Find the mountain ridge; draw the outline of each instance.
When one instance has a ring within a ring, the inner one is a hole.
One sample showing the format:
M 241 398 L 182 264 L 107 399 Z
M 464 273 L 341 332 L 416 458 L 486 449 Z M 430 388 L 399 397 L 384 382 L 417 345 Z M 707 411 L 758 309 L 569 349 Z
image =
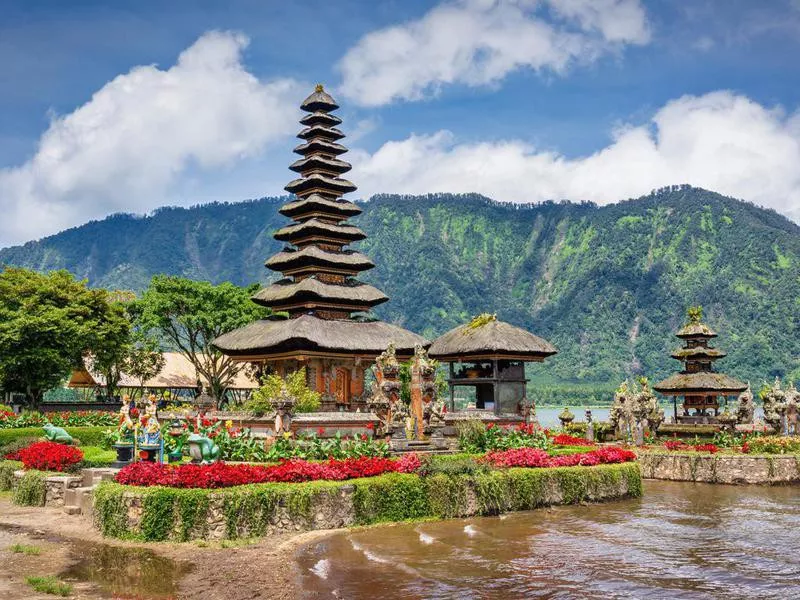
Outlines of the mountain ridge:
M 613 381 L 632 373 L 662 376 L 679 368 L 668 354 L 688 305 L 703 304 L 729 355 L 720 365 L 721 370 L 756 380 L 782 374 L 800 378 L 800 293 L 800 226 L 772 210 L 690 186 L 671 186 L 642 197 L 602 206 L 564 201 L 522 205 L 499 202 L 476 194 L 378 195 L 360 204 L 365 212 L 354 220 L 370 237 L 356 245 L 378 265 L 362 278 L 386 292 L 392 300 L 375 311 L 380 317 L 432 337 L 486 310 L 553 340 L 562 352 L 536 372 L 568 381 Z M 262 263 L 283 245 L 270 236 L 288 221 L 276 212 L 286 196 L 231 203 L 211 203 L 188 208 L 165 207 L 145 216 L 118 214 L 23 245 L 0 250 L 0 262 L 41 270 L 66 268 L 93 285 L 141 290 L 153 274 L 162 272 L 218 282 L 228 280 L 241 285 L 277 279 Z

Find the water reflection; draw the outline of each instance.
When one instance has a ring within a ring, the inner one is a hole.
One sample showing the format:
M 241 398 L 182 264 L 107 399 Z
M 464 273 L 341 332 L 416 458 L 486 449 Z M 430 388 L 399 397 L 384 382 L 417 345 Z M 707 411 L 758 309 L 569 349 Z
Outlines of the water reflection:
M 795 598 L 800 596 L 800 498 L 796 488 L 739 487 L 667 482 L 647 482 L 644 498 L 600 505 L 565 507 L 508 515 L 504 518 L 481 518 L 383 527 L 340 534 L 304 549 L 299 558 L 306 598 L 398 598 L 467 599 L 535 597 L 540 598 Z M 325 561 L 324 578 L 320 575 L 319 561 Z
M 72 553 L 79 561 L 58 576 L 65 581 L 81 581 L 92 582 L 116 598 L 144 598 L 151 599 L 174 598 L 178 590 L 178 581 L 190 569 L 147 549 L 112 546 L 110 545 L 75 542 L 72 546 Z

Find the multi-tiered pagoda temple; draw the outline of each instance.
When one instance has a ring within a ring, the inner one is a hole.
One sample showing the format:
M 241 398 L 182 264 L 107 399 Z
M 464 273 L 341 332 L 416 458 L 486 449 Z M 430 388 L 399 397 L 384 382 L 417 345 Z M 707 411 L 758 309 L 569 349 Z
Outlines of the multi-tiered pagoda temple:
M 675 422 L 692 423 L 715 423 L 719 412 L 719 398 L 737 395 L 747 388 L 746 384 L 727 375 L 714 371 L 713 362 L 727 355 L 724 351 L 709 346 L 709 341 L 718 335 L 702 321 L 702 310 L 699 306 L 688 310 L 688 321 L 675 335 L 684 341 L 684 347 L 673 351 L 672 357 L 684 363 L 683 371 L 673 375 L 655 385 L 654 389 L 662 394 L 673 397 Z M 681 414 L 678 413 L 677 399 L 681 395 L 684 399 Z
M 302 157 L 289 166 L 301 176 L 285 187 L 295 198 L 280 208 L 280 213 L 292 219 L 292 223 L 276 232 L 274 238 L 288 245 L 266 262 L 268 268 L 282 273 L 283 278 L 259 291 L 252 300 L 277 312 L 286 312 L 290 317 L 261 320 L 221 336 L 213 342 L 222 352 L 239 360 L 260 364 L 282 375 L 306 366 L 309 386 L 323 394 L 325 408 L 352 408 L 364 394 L 364 373 L 378 355 L 394 342 L 398 355 L 412 356 L 415 344 L 426 346 L 430 343 L 420 336 L 399 327 L 363 317 L 370 309 L 389 300 L 379 289 L 355 279 L 358 274 L 375 266 L 366 255 L 348 248 L 350 244 L 366 238 L 366 234 L 357 227 L 347 223 L 347 219 L 361 213 L 361 208 L 340 196 L 356 190 L 356 186 L 342 177 L 352 166 L 339 157 L 348 150 L 338 142 L 346 136 L 337 128 L 342 120 L 332 114 L 339 106 L 319 84 L 316 89 L 300 106 L 307 114 L 299 121 L 304 127 L 297 136 L 304 141 L 293 151 Z

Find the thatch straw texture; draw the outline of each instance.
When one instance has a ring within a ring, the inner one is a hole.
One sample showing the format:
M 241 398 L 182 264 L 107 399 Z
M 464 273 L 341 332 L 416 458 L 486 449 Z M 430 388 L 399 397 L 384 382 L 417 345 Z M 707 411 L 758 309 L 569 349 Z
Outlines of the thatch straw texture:
M 260 320 L 225 334 L 214 340 L 214 345 L 228 355 L 261 355 L 278 354 L 292 350 L 377 355 L 385 350 L 393 341 L 399 354 L 412 354 L 416 343 L 426 347 L 431 343 L 423 337 L 397 326 L 378 321 L 372 322 L 362 322 L 347 320 L 323 320 L 308 314 L 293 319 L 283 320 Z
M 747 388 L 746 384 L 722 373 L 708 372 L 699 372 L 697 373 L 679 373 L 673 375 L 653 386 L 656 391 L 666 395 L 682 395 L 686 393 L 694 393 L 732 395 L 742 392 Z
M 493 320 L 474 328 L 468 324 L 462 325 L 451 330 L 436 339 L 430 347 L 429 356 L 440 359 L 460 357 L 498 356 L 506 355 L 511 356 L 530 357 L 535 360 L 558 353 L 556 348 L 546 340 L 520 328 L 498 320 Z

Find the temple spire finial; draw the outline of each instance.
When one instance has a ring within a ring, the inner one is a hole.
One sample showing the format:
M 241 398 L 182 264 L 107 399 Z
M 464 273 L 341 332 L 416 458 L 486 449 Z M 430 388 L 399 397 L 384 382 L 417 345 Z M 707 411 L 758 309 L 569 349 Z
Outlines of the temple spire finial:
M 315 92 L 319 93 L 324 91 L 324 87 L 322 83 L 317 83 L 315 87 Z

